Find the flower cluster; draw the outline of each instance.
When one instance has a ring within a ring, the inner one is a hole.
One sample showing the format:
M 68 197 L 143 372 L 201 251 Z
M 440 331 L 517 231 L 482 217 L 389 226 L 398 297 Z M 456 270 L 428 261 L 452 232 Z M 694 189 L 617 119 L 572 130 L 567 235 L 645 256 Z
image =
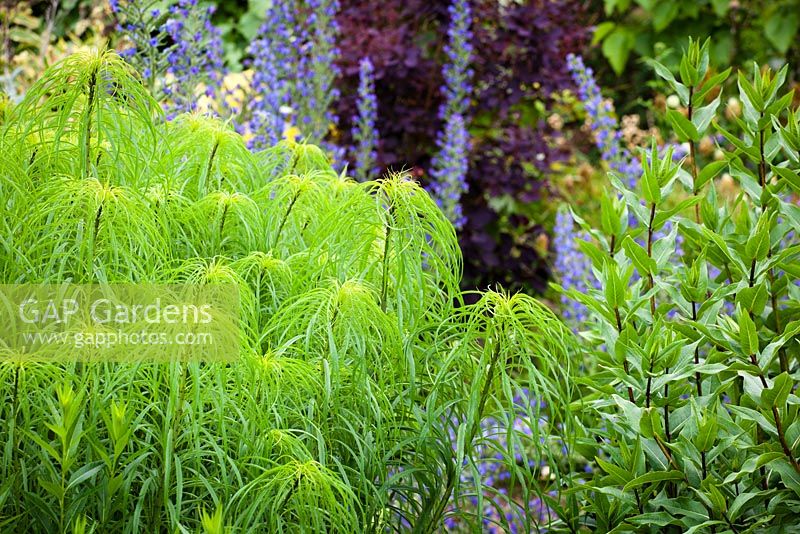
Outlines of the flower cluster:
M 154 92 L 157 76 L 166 70 L 166 58 L 158 51 L 166 44 L 166 37 L 163 25 L 164 12 L 157 8 L 150 9 L 141 2 L 122 0 L 111 0 L 110 5 L 111 11 L 116 20 L 116 30 L 123 36 L 124 40 L 119 53 L 140 72 L 150 90 Z
M 291 30 L 296 26 L 296 11 L 291 2 L 275 2 L 268 9 L 265 15 L 265 21 L 259 29 L 258 36 L 247 49 L 252 58 L 248 64 L 254 73 L 251 83 L 252 96 L 247 109 L 249 116 L 244 128 L 251 134 L 249 142 L 251 148 L 263 148 L 274 145 L 281 137 L 292 97 L 289 81 L 297 75 L 296 54 L 294 48 L 295 37 Z
M 589 237 L 584 231 L 576 231 L 572 215 L 563 207 L 557 211 L 553 232 L 553 245 L 555 253 L 554 270 L 558 277 L 559 283 L 566 289 L 574 288 L 583 293 L 588 289 L 587 284 L 588 275 L 591 269 L 591 264 L 587 257 L 579 250 L 577 243 L 581 240 L 585 240 Z M 573 327 L 584 323 L 587 317 L 587 309 L 583 304 L 562 294 L 561 298 L 562 308 L 562 317 L 567 324 Z
M 613 113 L 611 102 L 603 98 L 601 91 L 594 78 L 593 70 L 585 65 L 583 60 L 580 56 L 573 54 L 567 54 L 567 61 L 568 68 L 578 89 L 579 97 L 591 122 L 591 128 L 594 135 L 596 144 L 601 153 L 602 160 L 608 164 L 611 170 L 624 177 L 624 181 L 629 187 L 634 188 L 641 173 L 641 165 L 638 158 L 633 155 L 622 144 L 623 133 L 618 127 L 618 123 Z
M 301 95 L 305 111 L 301 128 L 308 137 L 316 142 L 324 139 L 331 127 L 336 125 L 338 120 L 332 108 L 332 103 L 339 98 L 339 91 L 334 86 L 334 82 L 340 73 L 336 61 L 340 54 L 336 43 L 339 35 L 339 26 L 336 20 L 336 16 L 340 9 L 339 0 L 309 0 L 310 13 L 306 22 L 310 27 L 306 54 L 301 65 Z
M 212 5 L 204 9 L 198 9 L 197 0 L 179 0 L 177 4 L 170 6 L 168 12 L 168 18 L 164 25 L 164 29 L 172 44 L 167 54 L 167 76 L 163 90 L 169 101 L 168 108 L 168 116 L 196 110 L 198 84 L 205 84 L 205 97 L 214 98 L 219 87 L 225 70 L 222 49 L 221 31 L 211 23 L 211 18 L 216 8 Z
M 221 32 L 210 22 L 215 9 L 214 5 L 201 9 L 198 5 L 198 0 L 179 0 L 164 11 L 142 2 L 112 0 L 111 9 L 117 20 L 117 28 L 128 43 L 120 53 L 129 62 L 140 71 L 147 85 L 163 103 L 169 119 L 182 112 L 194 111 L 197 105 L 198 89 L 203 86 L 205 97 L 215 98 L 225 71 L 222 49 Z
M 433 157 L 431 174 L 433 179 L 431 189 L 439 205 L 457 228 L 461 228 L 465 220 L 459 201 L 463 192 L 467 191 L 466 174 L 468 169 L 469 137 L 466 126 L 466 115 L 472 90 L 471 83 L 473 73 L 470 67 L 473 52 L 471 26 L 471 11 L 467 0 L 455 0 L 448 9 L 451 19 L 448 31 L 448 41 L 445 51 L 448 61 L 443 70 L 445 82 L 444 87 L 445 101 L 438 113 L 445 123 L 445 128 L 437 136 L 438 153 Z
M 450 16 L 450 25 L 448 31 L 448 42 L 444 48 L 448 61 L 443 70 L 445 84 L 444 88 L 445 102 L 440 110 L 440 118 L 444 119 L 448 115 L 454 113 L 463 115 L 467 111 L 472 90 L 471 81 L 474 73 L 470 66 L 472 59 L 473 51 L 471 25 L 471 11 L 468 0 L 454 0 L 447 10 Z
M 377 101 L 375 93 L 374 68 L 369 58 L 365 57 L 360 63 L 357 114 L 353 119 L 354 126 L 353 137 L 356 143 L 354 159 L 355 159 L 355 175 L 362 181 L 372 179 L 376 173 L 377 143 L 379 134 L 376 126 L 377 118 Z
M 265 12 L 265 23 L 259 28 L 258 35 L 248 49 L 249 65 L 253 72 L 251 99 L 242 129 L 251 135 L 250 146 L 263 149 L 279 140 L 287 126 L 292 125 L 298 128 L 300 137 L 308 141 L 322 142 L 330 129 L 338 121 L 330 106 L 339 94 L 332 84 L 339 73 L 335 61 L 339 54 L 336 45 L 338 29 L 335 17 L 339 9 L 338 0 L 310 0 L 305 6 L 299 1 L 274 2 Z
M 466 221 L 460 200 L 462 194 L 468 190 L 466 175 L 468 169 L 469 137 L 464 119 L 461 114 L 454 113 L 448 116 L 444 131 L 440 136 L 440 151 L 435 157 L 433 161 L 434 168 L 431 172 L 434 180 L 430 185 L 431 192 L 437 204 L 456 228 L 461 228 Z

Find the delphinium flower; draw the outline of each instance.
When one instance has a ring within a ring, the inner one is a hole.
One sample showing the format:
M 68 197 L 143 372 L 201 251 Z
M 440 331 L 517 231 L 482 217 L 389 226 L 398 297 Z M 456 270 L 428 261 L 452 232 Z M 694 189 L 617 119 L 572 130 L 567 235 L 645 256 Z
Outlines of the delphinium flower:
M 250 135 L 249 143 L 251 148 L 262 149 L 277 143 L 281 137 L 292 98 L 290 82 L 297 74 L 297 55 L 294 49 L 295 36 L 292 29 L 298 24 L 296 6 L 288 2 L 273 2 L 265 14 L 265 21 L 258 31 L 258 36 L 247 49 L 252 58 L 249 63 L 253 73 L 251 85 L 252 97 L 247 106 L 248 115 L 245 128 Z
M 467 0 L 456 0 L 449 6 L 450 24 L 448 30 L 448 42 L 445 48 L 445 53 L 448 59 L 443 72 L 445 81 L 443 91 L 446 99 L 439 112 L 439 116 L 443 119 L 445 127 L 437 136 L 437 153 L 433 159 L 431 173 L 432 179 L 431 190 L 438 204 L 457 228 L 461 228 L 465 221 L 459 202 L 462 194 L 467 190 L 466 173 L 468 169 L 469 137 L 467 129 L 467 113 L 472 90 L 471 81 L 473 73 L 470 67 L 473 51 L 471 26 L 471 10 Z
M 141 72 L 145 82 L 158 99 L 163 101 L 168 120 L 177 114 L 195 110 L 198 98 L 197 90 L 201 85 L 205 87 L 204 96 L 214 99 L 225 71 L 222 49 L 221 32 L 211 23 L 211 17 L 215 11 L 215 6 L 200 7 L 197 0 L 179 0 L 164 11 L 152 7 L 151 3 L 122 0 L 116 0 L 110 4 L 118 23 L 117 27 L 130 45 L 121 50 L 121 55 Z
M 166 109 L 169 119 L 179 113 L 195 111 L 197 102 L 197 90 L 200 83 L 205 85 L 205 96 L 214 99 L 224 74 L 221 33 L 211 22 L 211 17 L 216 9 L 213 5 L 201 9 L 197 4 L 197 0 L 179 0 L 178 3 L 170 6 L 164 28 L 172 43 L 167 55 L 166 79 L 163 91 L 167 97 Z
M 466 220 L 459 200 L 462 194 L 467 191 L 466 174 L 468 169 L 469 137 L 463 116 L 455 113 L 447 117 L 444 133 L 440 135 L 440 150 L 433 162 L 434 167 L 431 173 L 434 179 L 430 186 L 431 191 L 438 205 L 456 228 L 462 228 Z
M 335 17 L 339 9 L 339 0 L 309 0 L 305 5 L 297 1 L 272 2 L 265 15 L 265 22 L 259 29 L 257 37 L 248 49 L 253 77 L 251 84 L 252 93 L 242 131 L 250 135 L 250 145 L 254 148 L 263 148 L 277 142 L 289 125 L 296 127 L 300 139 L 320 144 L 329 149 L 325 139 L 329 130 L 337 121 L 330 104 L 339 96 L 332 83 L 339 72 L 335 62 L 339 52 L 336 46 L 338 27 Z
M 111 11 L 116 21 L 116 30 L 124 39 L 119 53 L 141 73 L 145 83 L 151 91 L 155 93 L 157 76 L 166 70 L 166 57 L 158 50 L 166 44 L 166 36 L 162 21 L 164 14 L 160 9 L 151 7 L 149 3 L 125 0 L 110 0 Z
M 444 118 L 449 113 L 465 114 L 469 106 L 469 99 L 471 95 L 473 71 L 470 67 L 473 51 L 471 25 L 471 11 L 468 0 L 454 0 L 447 10 L 450 16 L 450 24 L 448 30 L 448 41 L 444 49 L 449 62 L 444 66 L 443 73 L 445 82 L 444 91 L 446 100 L 440 111 L 440 118 Z
M 580 292 L 586 292 L 588 285 L 587 281 L 591 272 L 591 263 L 585 255 L 578 249 L 578 241 L 587 239 L 588 235 L 582 231 L 576 231 L 574 222 L 570 213 L 562 207 L 557 213 L 553 230 L 553 244 L 555 253 L 554 272 L 560 284 L 566 289 L 574 289 Z M 586 306 L 562 293 L 561 299 L 562 307 L 561 313 L 564 320 L 570 327 L 576 328 L 584 322 L 587 317 Z
M 608 164 L 611 170 L 619 174 L 627 186 L 634 190 L 642 171 L 639 159 L 622 145 L 622 132 L 618 126 L 618 122 L 613 113 L 611 102 L 603 98 L 601 91 L 594 78 L 593 70 L 585 65 L 581 57 L 570 53 L 567 57 L 567 66 L 578 89 L 578 95 L 591 121 L 591 129 L 595 137 L 596 144 L 601 153 L 602 160 Z
M 306 22 L 308 29 L 306 61 L 304 66 L 301 66 L 300 89 L 304 96 L 302 100 L 304 105 L 303 124 L 301 129 L 306 137 L 315 142 L 324 141 L 329 130 L 337 124 L 338 120 L 332 108 L 332 103 L 339 98 L 339 92 L 334 86 L 334 80 L 341 74 L 336 62 L 340 54 L 337 44 L 339 33 L 339 26 L 336 20 L 336 16 L 340 9 L 339 0 L 309 0 L 309 15 Z
M 374 68 L 369 58 L 365 57 L 360 61 L 358 99 L 357 105 L 358 115 L 353 120 L 354 124 L 353 137 L 356 143 L 355 154 L 355 173 L 357 178 L 362 181 L 369 180 L 375 176 L 376 170 L 378 131 L 376 127 L 377 117 L 377 101 L 375 93 Z

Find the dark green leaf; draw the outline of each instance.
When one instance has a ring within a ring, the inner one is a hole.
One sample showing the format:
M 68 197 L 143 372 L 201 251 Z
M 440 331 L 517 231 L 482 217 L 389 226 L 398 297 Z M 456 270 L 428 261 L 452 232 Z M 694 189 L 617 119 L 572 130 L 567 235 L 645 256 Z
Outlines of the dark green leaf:
M 669 471 L 653 471 L 640 476 L 628 482 L 623 489 L 626 492 L 646 484 L 671 480 L 681 480 L 685 477 L 682 472 L 674 470 Z

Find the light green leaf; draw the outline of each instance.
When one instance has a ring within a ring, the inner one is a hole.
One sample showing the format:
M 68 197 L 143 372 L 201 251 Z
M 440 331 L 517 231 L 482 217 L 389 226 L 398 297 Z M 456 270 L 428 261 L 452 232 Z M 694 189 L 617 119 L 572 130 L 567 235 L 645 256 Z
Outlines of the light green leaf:
M 793 388 L 794 382 L 790 375 L 786 372 L 783 372 L 774 379 L 772 387 L 765 389 L 761 392 L 761 399 L 764 404 L 769 407 L 781 407 L 785 406 L 789 394 Z
M 742 352 L 746 355 L 753 355 L 758 353 L 759 343 L 755 323 L 745 311 L 740 309 L 739 314 L 739 340 Z
M 704 185 L 714 178 L 718 173 L 728 165 L 727 161 L 723 160 L 708 163 L 698 174 L 697 184 L 694 186 L 697 190 L 701 189 Z
M 605 21 L 596 26 L 593 36 L 591 44 L 595 45 L 603 40 L 612 31 L 616 28 L 616 23 L 609 21 Z
M 751 457 L 747 459 L 738 472 L 732 473 L 725 478 L 724 484 L 731 484 L 754 472 L 762 467 L 779 458 L 783 458 L 784 454 L 781 452 L 768 452 L 755 457 Z
M 683 114 L 678 111 L 669 109 L 667 112 L 667 117 L 680 141 L 698 141 L 700 138 L 698 131 L 694 124 L 686 118 Z
M 67 490 L 70 490 L 82 482 L 90 478 L 100 471 L 104 467 L 102 463 L 96 463 L 96 465 L 88 464 L 80 468 L 71 476 L 67 486 Z
M 782 10 L 778 10 L 771 15 L 767 20 L 764 26 L 764 34 L 777 50 L 783 54 L 787 52 L 797 34 L 799 18 L 796 10 L 786 11 Z
M 717 96 L 712 102 L 707 105 L 694 110 L 691 123 L 695 126 L 697 132 L 701 136 L 705 133 L 711 123 L 712 119 L 715 117 L 720 103 L 720 96 Z
M 663 2 L 657 2 L 651 14 L 652 17 L 653 27 L 656 32 L 660 32 L 666 28 L 672 22 L 679 12 L 680 6 L 678 2 L 671 1 Z
M 788 168 L 783 167 L 771 166 L 773 172 L 792 189 L 798 194 L 800 191 L 800 174 L 793 170 Z
M 617 27 L 603 40 L 602 49 L 602 53 L 608 60 L 614 71 L 619 75 L 623 72 L 634 43 L 633 36 L 629 30 L 621 27 Z
M 644 248 L 633 240 L 630 236 L 626 236 L 622 243 L 627 256 L 629 257 L 636 267 L 640 274 L 644 276 L 646 275 L 655 273 L 657 269 L 656 261 L 649 257 Z
M 728 10 L 731 4 L 730 0 L 711 0 L 711 3 L 714 10 L 715 14 L 718 18 L 724 17 Z
M 627 470 L 619 467 L 596 456 L 595 460 L 600 467 L 613 478 L 616 484 L 626 484 L 631 478 L 632 474 Z

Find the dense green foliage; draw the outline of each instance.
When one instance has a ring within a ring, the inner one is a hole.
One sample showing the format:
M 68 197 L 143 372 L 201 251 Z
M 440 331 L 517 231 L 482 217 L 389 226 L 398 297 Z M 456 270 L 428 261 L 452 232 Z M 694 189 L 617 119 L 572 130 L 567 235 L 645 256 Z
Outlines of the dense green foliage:
M 449 515 L 470 529 L 477 529 L 482 517 L 461 503 L 473 495 L 498 508 L 509 497 L 538 495 L 562 515 L 577 503 L 541 472 L 567 473 L 572 470 L 560 448 L 572 448 L 571 334 L 547 308 L 526 296 L 489 291 L 466 307 L 459 292 L 461 257 L 453 228 L 423 189 L 401 174 L 361 184 L 335 173 L 318 147 L 287 143 L 253 154 L 228 126 L 203 116 L 186 114 L 168 123 L 132 68 L 111 52 L 86 52 L 70 57 L 47 70 L 7 118 L 0 143 L 1 279 L 2 283 L 237 283 L 241 296 L 242 348 L 234 363 L 34 363 L 6 348 L 0 362 L 0 523 L 4 532 L 221 532 L 229 526 L 240 532 L 338 532 L 435 531 Z M 463 474 L 477 470 L 474 452 L 484 439 L 479 423 L 489 415 L 507 424 L 509 449 L 492 451 L 513 475 L 506 494 L 486 495 L 479 478 L 467 486 Z M 509 425 L 524 385 L 538 401 L 522 408 L 527 432 Z M 535 528 L 532 515 L 522 514 L 529 531 Z
M 773 59 L 785 57 L 796 59 L 800 51 L 796 39 L 800 25 L 800 4 L 795 0 L 766 1 L 762 0 L 669 0 L 665 1 L 643 0 L 602 0 L 596 8 L 603 9 L 606 19 L 597 26 L 594 41 L 602 43 L 602 52 L 616 73 L 620 73 L 634 64 L 628 59 L 636 56 L 649 57 L 656 55 L 661 44 L 679 51 L 688 35 L 704 35 L 714 40 L 709 55 L 719 63 L 742 65 L 753 60 L 765 63 Z
M 642 153 L 643 173 L 634 191 L 612 174 L 613 190 L 602 198 L 599 229 L 580 221 L 593 238 L 581 247 L 591 259 L 599 285 L 585 294 L 571 293 L 589 309 L 592 320 L 579 328 L 591 352 L 591 375 L 580 380 L 593 431 L 578 443 L 582 454 L 596 458 L 598 473 L 582 488 L 589 492 L 588 523 L 597 531 L 795 532 L 800 509 L 800 400 L 797 396 L 800 322 L 800 274 L 798 270 L 800 209 L 790 198 L 800 192 L 800 114 L 788 110 L 793 93 L 782 93 L 787 67 L 776 73 L 767 68 L 738 72 L 739 95 L 745 112 L 735 122 L 745 134 L 738 138 L 714 122 L 719 104 L 718 87 L 731 71 L 714 74 L 709 67 L 709 44 L 690 43 L 676 76 L 657 62 L 654 70 L 670 84 L 686 113 L 671 111 L 668 117 L 680 138 L 689 143 L 689 156 L 681 162 L 673 162 L 671 151 Z M 724 158 L 701 167 L 695 160 L 696 143 L 713 127 L 725 137 Z M 740 183 L 741 191 L 732 201 L 717 193 L 714 178 L 726 169 Z

